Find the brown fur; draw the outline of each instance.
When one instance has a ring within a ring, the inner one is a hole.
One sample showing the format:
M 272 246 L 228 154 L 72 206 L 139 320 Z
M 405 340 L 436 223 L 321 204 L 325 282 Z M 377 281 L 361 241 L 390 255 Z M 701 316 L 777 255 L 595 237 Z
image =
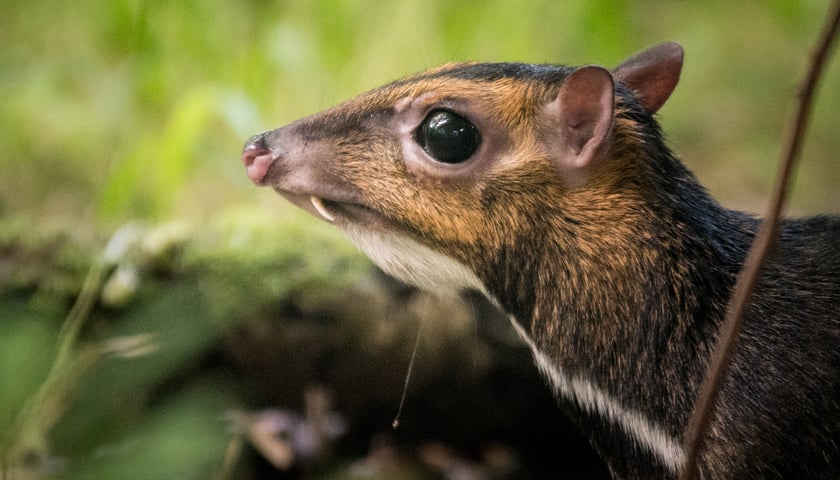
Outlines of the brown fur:
M 566 402 L 618 478 L 671 478 L 680 470 L 681 438 L 731 289 L 757 225 L 754 219 L 716 204 L 664 144 L 653 115 L 677 84 L 683 50 L 669 43 L 633 57 L 614 70 L 509 64 L 448 64 L 367 93 L 327 111 L 250 139 L 242 156 L 254 183 L 269 185 L 318 216 L 308 198 L 318 197 L 339 226 L 386 270 L 411 282 L 413 270 L 422 271 L 425 288 L 480 288 L 516 320 L 561 399 Z M 840 476 L 840 450 L 833 439 L 840 433 L 840 355 L 836 346 L 840 339 L 840 253 L 830 239 L 840 235 L 840 219 L 823 217 L 786 222 L 779 259 L 769 265 L 747 322 L 731 378 L 723 386 L 722 399 L 699 469 L 703 478 L 785 478 L 807 474 L 813 479 Z M 474 124 L 482 136 L 479 148 L 461 164 L 436 163 L 412 136 L 433 107 L 456 111 Z M 815 330 L 830 340 L 817 351 L 810 350 Z M 778 428 L 778 414 L 796 419 L 789 428 Z M 798 392 L 798 405 L 788 404 L 791 390 Z M 809 373 L 820 378 L 816 383 L 801 380 Z M 602 102 L 606 87 L 613 105 Z

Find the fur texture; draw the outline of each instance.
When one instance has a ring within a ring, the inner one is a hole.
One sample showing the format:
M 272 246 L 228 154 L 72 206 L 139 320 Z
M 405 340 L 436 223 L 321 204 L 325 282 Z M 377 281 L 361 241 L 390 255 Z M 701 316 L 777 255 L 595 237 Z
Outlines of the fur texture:
M 713 200 L 665 144 L 654 114 L 677 84 L 683 51 L 672 44 L 645 51 L 611 72 L 599 68 L 512 64 L 451 64 L 381 87 L 327 111 L 249 139 L 242 158 L 256 184 L 271 186 L 297 204 L 322 218 L 324 212 L 383 269 L 404 280 L 431 290 L 479 289 L 510 315 L 518 331 L 533 350 L 538 365 L 617 478 L 674 478 L 683 463 L 682 437 L 733 286 L 758 225 L 756 218 L 724 208 Z M 840 230 L 839 217 L 823 216 L 785 221 L 780 242 L 755 293 L 700 461 L 702 479 L 840 478 Z M 455 165 L 437 162 L 416 142 L 416 130 L 431 110 L 450 110 L 470 120 L 481 134 L 481 144 L 469 160 Z

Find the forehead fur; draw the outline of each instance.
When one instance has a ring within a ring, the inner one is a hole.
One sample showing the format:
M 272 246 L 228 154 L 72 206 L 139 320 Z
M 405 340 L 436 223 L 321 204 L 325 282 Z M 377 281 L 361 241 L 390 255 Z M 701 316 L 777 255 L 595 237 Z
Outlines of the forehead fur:
M 409 81 L 416 79 L 443 79 L 447 78 L 467 80 L 478 82 L 493 82 L 503 79 L 515 79 L 525 82 L 537 82 L 545 84 L 555 84 L 561 81 L 573 70 L 569 67 L 554 65 L 528 64 L 518 63 L 480 63 L 470 62 L 468 63 L 449 63 L 407 79 Z
M 431 90 L 454 97 L 468 95 L 473 98 L 480 97 L 516 96 L 518 101 L 538 95 L 541 100 L 548 100 L 548 93 L 553 93 L 572 70 L 568 67 L 549 65 L 537 65 L 517 63 L 471 63 L 450 63 L 397 81 L 385 86 L 382 90 L 389 90 L 417 95 Z M 523 97 L 526 92 L 532 94 Z
M 402 98 L 415 98 L 427 93 L 434 93 L 441 101 L 464 99 L 469 99 L 487 109 L 487 113 L 493 112 L 496 118 L 504 124 L 513 125 L 529 116 L 533 109 L 552 100 L 563 80 L 573 69 L 569 67 L 553 65 L 537 65 L 517 63 L 449 63 L 396 81 L 365 93 L 337 107 L 335 113 L 346 113 L 358 117 L 370 117 L 379 112 L 390 111 Z

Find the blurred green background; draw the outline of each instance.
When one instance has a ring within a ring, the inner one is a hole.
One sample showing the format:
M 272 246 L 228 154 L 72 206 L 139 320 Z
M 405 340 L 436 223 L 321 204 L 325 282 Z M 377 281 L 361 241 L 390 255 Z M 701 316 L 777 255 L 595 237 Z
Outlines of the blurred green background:
M 661 114 L 673 146 L 714 191 L 731 205 L 752 209 L 763 197 L 775 166 L 780 134 L 825 9 L 823 1 L 668 2 L 544 1 L 452 2 L 399 0 L 385 4 L 359 1 L 286 2 L 167 2 L 139 1 L 19 2 L 10 0 L 0 21 L 0 93 L 3 97 L 0 196 L 1 213 L 39 218 L 69 216 L 85 224 L 112 226 L 130 218 L 163 218 L 211 215 L 232 204 L 254 205 L 261 194 L 250 187 L 237 159 L 242 142 L 253 133 L 278 126 L 399 77 L 451 60 L 494 60 L 613 65 L 635 51 L 663 40 L 677 40 L 686 48 L 686 64 L 680 86 Z M 837 173 L 833 160 L 837 147 L 838 67 L 835 61 L 819 97 L 811 135 L 794 202 L 801 211 L 818 211 L 838 205 Z
M 287 206 L 274 192 L 254 188 L 245 176 L 238 154 L 248 136 L 283 124 L 410 73 L 455 59 L 613 65 L 644 47 L 667 40 L 679 41 L 687 51 L 681 84 L 659 115 L 672 147 L 724 205 L 760 213 L 775 172 L 782 132 L 827 6 L 823 1 L 491 1 L 201 1 L 90 0 L 41 2 L 7 0 L 0 20 L 0 414 L 3 437 L 0 478 L 244 478 L 261 455 L 248 456 L 236 439 L 249 438 L 221 418 L 235 408 L 251 410 L 297 399 L 300 411 L 307 386 L 330 377 L 337 404 L 355 412 L 395 407 L 416 324 L 403 323 L 384 306 L 376 311 L 391 318 L 387 352 L 327 375 L 321 356 L 303 370 L 272 364 L 256 373 L 236 352 L 259 350 L 262 334 L 275 334 L 290 342 L 319 341 L 317 335 L 296 337 L 287 332 L 316 328 L 338 331 L 330 355 L 346 352 L 382 327 L 366 323 L 356 332 L 323 319 L 383 295 L 398 298 L 338 233 Z M 797 215 L 840 210 L 840 134 L 840 62 L 834 60 L 822 82 L 789 211 Z M 384 382 L 392 391 L 377 405 L 340 399 L 359 384 L 339 383 L 361 370 L 371 383 Z M 288 471 L 278 478 L 339 477 L 315 467 Z M 430 353 L 444 344 L 445 332 L 422 343 Z M 266 326 L 291 320 L 299 322 L 277 332 Z M 467 350 L 478 348 L 466 326 Z M 355 315 L 372 317 L 369 304 Z M 415 319 L 437 314 L 421 308 Z M 474 352 L 465 357 L 480 372 Z M 394 375 L 381 372 L 393 360 Z M 250 331 L 258 342 L 244 342 Z

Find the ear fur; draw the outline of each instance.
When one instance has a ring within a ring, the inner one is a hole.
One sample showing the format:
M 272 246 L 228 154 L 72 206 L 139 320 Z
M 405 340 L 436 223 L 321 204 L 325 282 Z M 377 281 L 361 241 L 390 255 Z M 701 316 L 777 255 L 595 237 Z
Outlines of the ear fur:
M 676 86 L 680 76 L 684 55 L 682 47 L 676 43 L 670 42 L 655 46 L 643 51 L 624 61 L 612 71 L 615 80 L 628 86 L 634 90 L 643 107 L 650 113 L 654 113 L 659 110 L 671 94 Z
M 599 66 L 585 66 L 575 70 L 567 76 L 560 88 L 555 103 L 555 120 L 560 122 L 558 131 L 562 145 L 558 152 L 558 163 L 570 176 L 569 180 L 584 179 L 588 171 L 606 154 L 604 146 L 607 142 L 613 121 L 614 101 L 614 84 L 610 72 Z

